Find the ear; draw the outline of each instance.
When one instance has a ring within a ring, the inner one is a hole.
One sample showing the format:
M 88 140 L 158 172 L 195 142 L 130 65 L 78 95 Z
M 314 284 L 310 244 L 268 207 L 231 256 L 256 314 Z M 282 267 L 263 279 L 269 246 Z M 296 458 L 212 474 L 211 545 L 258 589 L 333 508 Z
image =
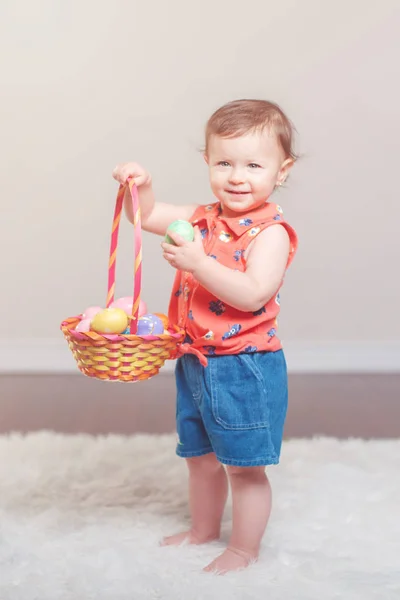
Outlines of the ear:
M 290 170 L 293 166 L 295 162 L 293 158 L 287 158 L 282 164 L 279 172 L 277 180 L 277 184 L 278 186 L 283 184 L 287 178 Z

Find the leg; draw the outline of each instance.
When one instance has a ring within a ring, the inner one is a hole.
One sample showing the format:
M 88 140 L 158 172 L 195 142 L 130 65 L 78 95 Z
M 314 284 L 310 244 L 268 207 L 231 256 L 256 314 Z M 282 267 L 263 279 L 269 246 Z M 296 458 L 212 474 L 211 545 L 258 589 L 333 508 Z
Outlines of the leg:
M 228 491 L 228 484 L 225 469 L 216 458 L 209 437 L 207 433 L 201 412 L 205 394 L 204 383 L 204 368 L 195 356 L 186 355 L 178 359 L 176 369 L 177 393 L 177 431 L 179 440 L 176 452 L 180 456 L 185 458 L 189 471 L 189 501 L 192 524 L 190 530 L 164 539 L 161 545 L 175 545 L 187 541 L 198 544 L 220 537 L 220 525 Z M 193 454 L 202 454 L 194 457 Z
M 225 469 L 217 460 L 214 453 L 187 459 L 189 472 L 189 503 L 192 522 L 190 530 L 164 539 L 161 545 L 177 545 L 185 541 L 194 544 L 201 544 L 219 538 L 221 522 L 228 492 L 228 484 Z
M 221 574 L 246 567 L 258 558 L 260 544 L 270 516 L 272 499 L 271 488 L 264 467 L 227 467 L 232 491 L 233 513 L 233 529 L 228 548 L 207 567 L 205 571 L 216 571 Z

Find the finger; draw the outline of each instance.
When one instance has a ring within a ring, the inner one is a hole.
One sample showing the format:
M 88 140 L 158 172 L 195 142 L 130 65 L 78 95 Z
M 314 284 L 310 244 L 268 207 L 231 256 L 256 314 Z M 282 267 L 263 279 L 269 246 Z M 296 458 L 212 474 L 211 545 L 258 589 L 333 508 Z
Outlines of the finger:
M 132 171 L 132 169 L 122 169 L 121 172 L 121 183 L 126 184 L 130 178 L 134 176 L 134 174 Z
M 162 249 L 166 252 L 171 253 L 169 254 L 175 255 L 177 251 L 177 247 L 171 244 L 169 244 L 166 242 L 162 242 L 161 245 Z
M 122 185 L 123 185 L 126 183 L 127 179 L 127 175 L 124 174 L 124 172 L 118 169 L 115 169 L 112 175 L 114 179 Z
M 169 264 L 172 267 L 177 269 L 178 267 L 178 266 L 173 256 L 165 254 L 163 255 L 166 260 Z
M 116 174 L 120 183 L 125 184 L 127 183 L 129 179 L 134 179 L 134 183 L 139 186 L 146 182 L 148 178 L 147 173 L 143 173 L 142 169 L 134 163 L 128 163 L 130 164 L 117 166 L 113 173 L 117 173 Z
M 128 176 L 127 175 L 127 180 L 131 178 L 133 179 L 136 186 L 139 187 L 144 184 L 148 181 L 148 179 L 147 175 L 137 174 L 130 172 Z
M 121 172 L 118 166 L 117 167 L 116 166 L 112 172 L 112 177 L 117 181 L 122 184 L 123 182 L 121 179 Z
M 168 230 L 167 229 L 167 233 L 170 238 L 174 241 L 177 246 L 182 246 L 186 244 L 187 242 L 185 239 L 175 232 Z
M 166 252 L 165 253 L 164 251 L 163 256 L 168 262 L 174 261 L 175 257 L 174 255 Z

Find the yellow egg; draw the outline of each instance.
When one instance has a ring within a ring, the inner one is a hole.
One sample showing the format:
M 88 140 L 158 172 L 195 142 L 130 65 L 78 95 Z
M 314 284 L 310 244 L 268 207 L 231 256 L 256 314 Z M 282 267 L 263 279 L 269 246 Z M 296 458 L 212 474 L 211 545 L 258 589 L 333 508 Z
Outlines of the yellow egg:
M 101 311 L 94 316 L 91 322 L 91 330 L 101 334 L 115 334 L 122 333 L 127 328 L 129 321 L 128 317 L 125 311 L 119 308 L 108 308 Z

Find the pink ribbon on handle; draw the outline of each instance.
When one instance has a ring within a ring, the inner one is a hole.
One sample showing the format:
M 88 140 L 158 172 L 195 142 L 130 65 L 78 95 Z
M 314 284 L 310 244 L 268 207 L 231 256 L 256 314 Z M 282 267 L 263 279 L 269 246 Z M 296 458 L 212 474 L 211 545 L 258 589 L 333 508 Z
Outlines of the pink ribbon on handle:
M 141 225 L 140 209 L 138 192 L 133 179 L 129 179 L 127 184 L 129 188 L 132 200 L 134 220 L 134 284 L 132 314 L 129 329 L 131 334 L 136 334 L 138 323 L 138 316 L 141 292 L 142 258 L 142 248 Z M 120 185 L 116 201 L 112 230 L 110 246 L 110 252 L 108 276 L 108 290 L 106 304 L 107 309 L 111 305 L 114 300 L 115 289 L 116 263 L 119 229 L 126 187 L 125 185 Z

